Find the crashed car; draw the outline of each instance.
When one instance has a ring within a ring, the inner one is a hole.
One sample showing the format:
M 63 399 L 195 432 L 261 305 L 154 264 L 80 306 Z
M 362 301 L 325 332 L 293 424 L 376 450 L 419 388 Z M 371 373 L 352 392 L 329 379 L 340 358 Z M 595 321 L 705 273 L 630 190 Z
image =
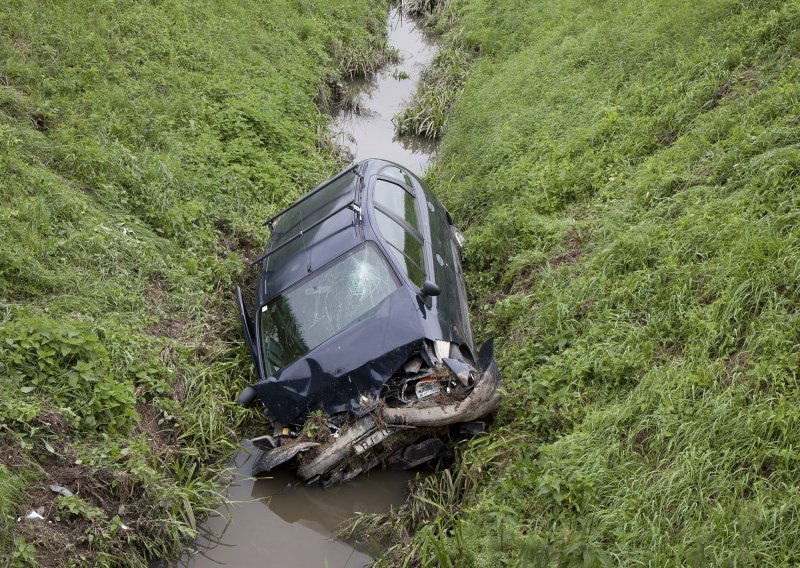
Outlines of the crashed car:
M 478 433 L 498 406 L 500 378 L 490 340 L 476 351 L 473 341 L 460 259 L 461 234 L 453 227 L 449 214 L 422 181 L 402 166 L 374 158 L 351 166 L 309 192 L 265 223 L 272 231 L 264 253 L 254 263 L 260 270 L 251 310 L 247 309 L 240 287 L 235 290 L 246 341 L 258 380 L 239 394 L 238 402 L 245 407 L 260 402 L 273 431 L 252 441 L 262 451 L 253 465 L 254 476 L 291 461 L 302 479 L 325 486 L 349 479 L 378 465 L 408 469 L 437 458 L 453 433 Z

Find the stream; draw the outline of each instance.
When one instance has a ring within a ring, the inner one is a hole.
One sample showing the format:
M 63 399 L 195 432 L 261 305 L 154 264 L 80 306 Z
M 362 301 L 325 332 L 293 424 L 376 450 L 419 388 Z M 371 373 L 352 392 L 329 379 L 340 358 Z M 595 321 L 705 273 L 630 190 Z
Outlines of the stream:
M 231 464 L 233 480 L 225 492 L 231 504 L 214 512 L 201 528 L 201 536 L 196 543 L 197 553 L 181 560 L 180 565 L 192 568 L 270 566 L 285 568 L 303 567 L 338 568 L 362 567 L 370 564 L 373 558 L 361 547 L 334 538 L 337 525 L 358 512 L 383 512 L 403 503 L 407 496 L 407 483 L 415 474 L 407 472 L 374 470 L 347 483 L 327 489 L 306 486 L 290 472 L 276 472 L 268 478 L 252 479 L 249 471 L 257 450 L 245 441 Z M 434 142 L 411 137 L 396 138 L 391 120 L 411 95 L 419 79 L 422 69 L 434 56 L 434 48 L 411 18 L 403 15 L 398 6 L 392 4 L 388 17 L 389 43 L 400 51 L 400 62 L 386 66 L 375 77 L 352 81 L 359 101 L 360 113 L 341 111 L 334 116 L 333 127 L 338 142 L 348 148 L 356 161 L 372 157 L 382 158 L 397 162 L 420 174 L 426 167 L 434 149 Z

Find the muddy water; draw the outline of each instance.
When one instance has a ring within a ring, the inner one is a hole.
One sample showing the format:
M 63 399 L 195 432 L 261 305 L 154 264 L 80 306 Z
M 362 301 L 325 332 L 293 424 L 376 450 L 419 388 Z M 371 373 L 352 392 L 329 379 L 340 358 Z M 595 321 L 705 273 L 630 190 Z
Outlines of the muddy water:
M 199 553 L 180 564 L 197 568 L 226 566 L 235 567 L 325 568 L 350 568 L 368 566 L 373 558 L 363 549 L 332 538 L 339 524 L 357 512 L 381 512 L 402 503 L 406 496 L 406 485 L 411 476 L 408 472 L 375 471 L 344 484 L 326 489 L 306 486 L 289 471 L 273 472 L 269 478 L 252 479 L 248 474 L 257 450 L 245 441 L 232 464 L 234 479 L 226 492 L 232 504 L 213 513 L 202 528 L 203 535 L 196 544 Z
M 362 567 L 371 563 L 371 557 L 365 550 L 333 538 L 337 525 L 357 512 L 382 512 L 403 502 L 407 494 L 406 484 L 414 475 L 405 472 L 373 471 L 345 484 L 327 489 L 307 487 L 289 472 L 277 472 L 269 478 L 253 479 L 248 475 L 257 451 L 246 441 L 231 465 L 233 481 L 227 489 L 227 497 L 234 503 L 213 513 L 202 528 L 203 536 L 197 541 L 198 554 L 183 559 L 180 565 L 195 568 L 241 567 L 320 568 Z M 356 161 L 370 157 L 379 157 L 400 163 L 420 173 L 425 169 L 433 149 L 432 143 L 411 137 L 396 138 L 391 120 L 415 88 L 422 68 L 433 57 L 433 49 L 413 21 L 403 16 L 395 6 L 391 8 L 387 22 L 390 44 L 400 50 L 401 60 L 385 68 L 372 80 L 357 81 L 353 84 L 362 109 L 358 114 L 342 112 L 335 116 L 334 125 L 340 143 L 349 147 Z
M 335 118 L 333 127 L 340 144 L 348 147 L 354 156 L 354 161 L 370 158 L 382 158 L 397 162 L 420 173 L 425 169 L 434 149 L 434 142 L 416 137 L 395 137 L 392 117 L 401 110 L 405 101 L 410 98 L 419 80 L 422 69 L 433 57 L 435 50 L 414 20 L 402 14 L 398 7 L 394 6 L 390 9 L 388 21 L 389 43 L 400 51 L 400 59 L 398 63 L 385 66 L 375 77 L 369 80 L 355 80 L 352 85 L 357 89 L 356 99 L 363 110 L 356 112 L 342 111 Z

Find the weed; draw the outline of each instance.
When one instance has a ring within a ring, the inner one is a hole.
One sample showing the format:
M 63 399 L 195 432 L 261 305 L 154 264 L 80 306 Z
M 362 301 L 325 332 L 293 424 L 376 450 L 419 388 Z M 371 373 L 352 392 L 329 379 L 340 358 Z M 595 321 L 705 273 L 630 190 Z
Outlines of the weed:
M 58 513 L 55 520 L 67 520 L 71 517 L 79 517 L 89 521 L 94 521 L 104 517 L 104 512 L 100 508 L 92 506 L 87 503 L 77 495 L 71 495 L 69 496 L 60 496 L 56 504 L 56 510 Z
M 444 131 L 451 108 L 461 94 L 471 63 L 478 54 L 473 45 L 464 39 L 463 30 L 452 23 L 440 43 L 441 44 L 429 66 L 425 68 L 415 91 L 401 112 L 393 117 L 396 133 L 400 135 L 409 134 L 434 139 L 441 137 Z
M 13 548 L 7 558 L 9 565 L 21 567 L 33 567 L 37 566 L 35 554 L 36 550 L 34 546 L 26 542 L 24 538 L 19 537 L 14 539 Z

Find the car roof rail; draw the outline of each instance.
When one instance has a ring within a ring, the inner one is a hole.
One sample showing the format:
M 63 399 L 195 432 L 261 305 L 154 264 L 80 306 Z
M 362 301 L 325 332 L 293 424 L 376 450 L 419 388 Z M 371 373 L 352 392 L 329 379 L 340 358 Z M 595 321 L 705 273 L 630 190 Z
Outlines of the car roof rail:
M 295 240 L 303 236 L 308 232 L 328 220 L 335 215 L 346 209 L 352 209 L 360 221 L 361 217 L 361 209 L 354 199 L 337 208 L 324 217 L 319 219 L 308 227 L 301 227 L 298 233 L 289 238 L 276 247 L 266 252 L 253 261 L 252 266 L 260 263 L 274 253 L 278 251 Z
M 288 207 L 282 210 L 270 218 L 263 222 L 263 226 L 267 226 L 272 232 L 274 222 L 289 211 L 305 201 L 322 189 L 352 170 L 357 167 L 356 163 L 344 169 L 333 177 L 326 180 L 311 190 Z

